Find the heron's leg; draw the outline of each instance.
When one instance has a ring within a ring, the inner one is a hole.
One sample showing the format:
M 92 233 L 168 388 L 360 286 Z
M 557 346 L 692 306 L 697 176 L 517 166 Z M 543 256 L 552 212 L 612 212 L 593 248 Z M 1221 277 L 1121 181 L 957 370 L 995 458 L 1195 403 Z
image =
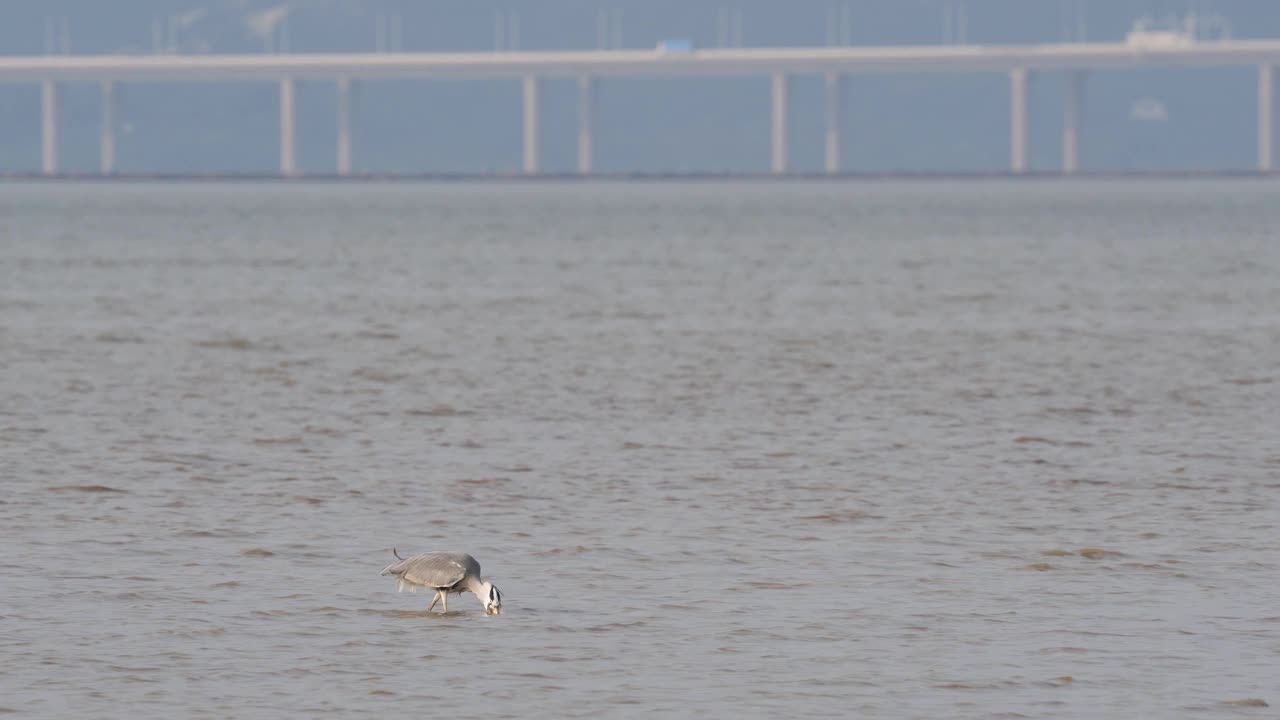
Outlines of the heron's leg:
M 447 607 L 447 595 L 446 591 L 441 591 L 440 595 L 442 600 L 443 610 L 444 614 L 448 612 Z
M 427 609 L 429 611 L 431 611 L 438 600 L 440 599 L 441 595 L 440 591 L 436 591 L 436 593 Z

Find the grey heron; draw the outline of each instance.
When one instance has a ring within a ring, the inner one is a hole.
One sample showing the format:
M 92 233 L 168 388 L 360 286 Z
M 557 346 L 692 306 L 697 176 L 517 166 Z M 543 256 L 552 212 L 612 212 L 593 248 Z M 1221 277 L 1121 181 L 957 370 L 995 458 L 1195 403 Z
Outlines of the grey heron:
M 436 592 L 427 610 L 432 610 L 437 601 L 442 601 L 443 612 L 447 612 L 447 593 L 471 592 L 481 601 L 487 614 L 494 615 L 501 613 L 502 594 L 493 584 L 482 579 L 480 565 L 470 554 L 453 552 L 433 552 L 401 558 L 394 547 L 393 552 L 398 561 L 383 569 L 381 575 L 396 576 L 398 591 L 402 591 L 407 587 L 414 593 L 418 585 L 432 589 Z

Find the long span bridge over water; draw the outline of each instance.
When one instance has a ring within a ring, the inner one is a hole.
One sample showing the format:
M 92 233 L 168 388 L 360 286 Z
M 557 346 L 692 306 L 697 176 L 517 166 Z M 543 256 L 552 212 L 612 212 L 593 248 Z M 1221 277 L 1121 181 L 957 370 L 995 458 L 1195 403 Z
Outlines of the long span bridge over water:
M 593 91 L 600 78 L 627 76 L 663 77 L 768 76 L 772 81 L 771 173 L 788 173 L 789 77 L 814 74 L 825 78 L 825 172 L 834 175 L 844 171 L 840 164 L 842 76 L 859 74 L 1002 73 L 1009 77 L 1010 96 L 1009 171 L 1015 175 L 1028 172 L 1028 80 L 1035 72 L 1066 72 L 1061 172 L 1078 173 L 1082 105 L 1088 73 L 1115 69 L 1257 67 L 1257 171 L 1273 172 L 1275 127 L 1274 68 L 1280 61 L 1280 40 L 1189 43 L 1134 42 L 983 46 L 979 45 L 780 48 L 677 49 L 523 52 L 344 54 L 208 55 L 0 56 L 0 82 L 41 84 L 41 172 L 50 176 L 58 175 L 58 84 L 74 82 L 99 83 L 101 90 L 100 173 L 108 176 L 116 173 L 115 130 L 115 88 L 118 83 L 166 82 L 273 82 L 279 85 L 279 173 L 285 177 L 297 176 L 295 95 L 297 80 L 333 80 L 337 86 L 335 172 L 342 177 L 352 174 L 351 83 L 384 79 L 423 79 L 514 78 L 523 80 L 523 173 L 539 175 L 539 80 L 553 76 L 578 79 L 577 172 L 592 175 L 595 127 Z

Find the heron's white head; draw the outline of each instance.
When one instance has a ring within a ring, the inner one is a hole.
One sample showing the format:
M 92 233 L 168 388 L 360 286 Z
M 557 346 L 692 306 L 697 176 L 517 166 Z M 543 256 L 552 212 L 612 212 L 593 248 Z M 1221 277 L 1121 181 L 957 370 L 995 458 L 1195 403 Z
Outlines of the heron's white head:
M 484 604 L 486 614 L 493 615 L 501 614 L 502 595 L 498 588 L 489 582 L 484 582 L 481 587 L 480 598 Z

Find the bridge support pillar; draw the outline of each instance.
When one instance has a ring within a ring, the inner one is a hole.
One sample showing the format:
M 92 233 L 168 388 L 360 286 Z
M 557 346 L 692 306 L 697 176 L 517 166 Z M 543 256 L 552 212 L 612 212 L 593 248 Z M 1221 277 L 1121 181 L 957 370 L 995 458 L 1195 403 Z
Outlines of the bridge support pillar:
M 539 170 L 539 82 L 536 75 L 530 74 L 524 76 L 523 83 L 523 171 L 525 175 L 537 175 Z
M 348 77 L 342 77 L 337 80 L 336 88 L 337 108 L 337 130 L 336 171 L 339 176 L 350 176 L 352 169 L 352 115 L 351 100 L 352 80 Z
M 1062 144 L 1062 172 L 1066 175 L 1072 175 L 1078 172 L 1079 166 L 1080 139 L 1086 75 L 1084 71 L 1068 71 L 1066 78 L 1066 92 L 1064 102 L 1064 118 Z
M 788 102 L 789 98 L 788 87 L 788 75 L 783 72 L 775 72 L 772 76 L 772 135 L 771 170 L 773 174 L 785 174 L 788 169 Z
M 825 172 L 829 175 L 838 174 L 841 170 L 842 83 L 842 76 L 836 72 L 828 72 L 825 76 L 825 102 L 826 120 L 824 158 Z
M 297 175 L 295 150 L 296 146 L 295 137 L 295 80 L 291 78 L 281 78 L 280 83 L 280 174 L 285 177 L 292 177 Z
M 1015 174 L 1024 174 L 1028 168 L 1027 144 L 1028 138 L 1028 79 L 1029 73 L 1026 68 L 1015 68 L 1010 73 L 1011 120 L 1010 135 L 1010 171 Z
M 590 175 L 593 171 L 594 137 L 594 100 L 595 80 L 590 75 L 584 74 L 578 77 L 579 101 L 578 150 L 578 173 L 583 176 Z
M 103 80 L 100 85 L 100 90 L 102 105 L 102 113 L 100 133 L 100 173 L 105 176 L 114 174 L 116 162 L 115 114 L 115 86 L 113 80 Z
M 1258 118 L 1257 163 L 1258 170 L 1262 172 L 1272 172 L 1274 167 L 1275 109 L 1275 96 L 1274 66 L 1270 64 L 1259 65 L 1258 82 Z
M 44 79 L 41 84 L 42 90 L 41 96 L 42 104 L 42 174 L 47 175 L 55 175 L 58 170 L 58 90 L 56 81 L 49 79 Z

